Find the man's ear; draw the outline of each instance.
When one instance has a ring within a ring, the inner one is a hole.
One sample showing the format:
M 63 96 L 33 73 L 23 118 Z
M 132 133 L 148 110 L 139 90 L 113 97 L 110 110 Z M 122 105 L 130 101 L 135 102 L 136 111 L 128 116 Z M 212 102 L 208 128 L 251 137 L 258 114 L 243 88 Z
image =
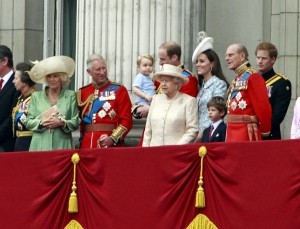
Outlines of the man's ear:
M 173 54 L 172 59 L 171 57 L 172 61 L 178 61 L 179 59 L 177 55 L 175 54 Z

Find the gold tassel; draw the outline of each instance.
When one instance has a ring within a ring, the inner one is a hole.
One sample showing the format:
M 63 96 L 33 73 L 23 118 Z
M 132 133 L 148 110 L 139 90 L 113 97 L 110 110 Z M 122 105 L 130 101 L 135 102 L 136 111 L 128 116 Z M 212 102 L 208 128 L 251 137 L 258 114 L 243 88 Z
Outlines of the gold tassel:
M 203 187 L 203 161 L 205 154 L 206 156 L 207 150 L 205 146 L 201 146 L 199 149 L 199 156 L 201 157 L 200 168 L 200 177 L 198 183 L 199 186 L 197 190 L 196 197 L 196 202 L 195 207 L 200 208 L 204 208 L 205 206 L 205 195 Z
M 71 213 L 78 213 L 78 203 L 76 191 L 77 190 L 76 181 L 76 164 L 79 162 L 80 158 L 78 154 L 76 153 L 72 155 L 71 160 L 74 165 L 73 167 L 74 169 L 73 177 L 72 188 L 72 193 L 70 194 L 69 203 L 68 212 Z

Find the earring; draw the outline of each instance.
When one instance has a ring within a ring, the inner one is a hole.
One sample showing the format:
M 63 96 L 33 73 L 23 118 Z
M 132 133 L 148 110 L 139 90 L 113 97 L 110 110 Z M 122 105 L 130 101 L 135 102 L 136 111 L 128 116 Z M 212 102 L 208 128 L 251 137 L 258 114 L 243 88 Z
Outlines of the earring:
M 210 70 L 212 71 L 213 70 L 213 66 L 212 65 Z

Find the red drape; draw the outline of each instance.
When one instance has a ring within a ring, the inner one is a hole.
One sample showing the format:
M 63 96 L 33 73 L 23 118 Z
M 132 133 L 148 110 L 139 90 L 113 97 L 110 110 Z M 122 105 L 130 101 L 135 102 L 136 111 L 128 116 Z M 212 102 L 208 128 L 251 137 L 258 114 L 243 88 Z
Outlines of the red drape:
M 299 215 L 300 205 L 300 141 L 296 140 L 235 143 L 194 144 L 182 146 L 115 148 L 92 150 L 69 150 L 46 152 L 34 152 L 4 153 L 0 154 L 0 228 L 64 228 L 71 219 L 75 219 L 85 228 L 114 228 L 145 228 L 153 229 L 186 228 L 199 212 L 205 215 L 219 228 L 257 228 L 300 228 L 300 219 Z M 207 147 L 207 154 L 204 159 L 204 188 L 206 199 L 206 206 L 203 210 L 194 208 L 200 169 L 200 158 L 198 154 L 198 148 L 203 145 Z M 73 178 L 73 165 L 71 161 L 71 155 L 76 152 L 80 155 L 80 161 L 77 166 L 77 191 L 79 212 L 75 214 L 68 213 L 68 204 Z

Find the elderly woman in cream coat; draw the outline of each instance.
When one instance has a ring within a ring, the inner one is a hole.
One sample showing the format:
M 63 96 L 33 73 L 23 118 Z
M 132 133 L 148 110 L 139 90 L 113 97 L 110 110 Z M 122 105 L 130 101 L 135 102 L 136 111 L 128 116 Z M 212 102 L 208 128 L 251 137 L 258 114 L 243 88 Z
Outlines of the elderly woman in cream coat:
M 184 84 L 188 82 L 188 78 L 182 74 L 182 69 L 173 65 L 165 64 L 160 71 L 154 74 L 153 78 L 159 81 L 163 93 L 155 95 L 152 101 L 147 119 L 144 135 L 143 146 L 152 146 L 171 145 L 192 143 L 196 138 L 198 131 L 198 111 L 197 102 L 195 98 L 183 93 L 179 92 L 180 87 Z

